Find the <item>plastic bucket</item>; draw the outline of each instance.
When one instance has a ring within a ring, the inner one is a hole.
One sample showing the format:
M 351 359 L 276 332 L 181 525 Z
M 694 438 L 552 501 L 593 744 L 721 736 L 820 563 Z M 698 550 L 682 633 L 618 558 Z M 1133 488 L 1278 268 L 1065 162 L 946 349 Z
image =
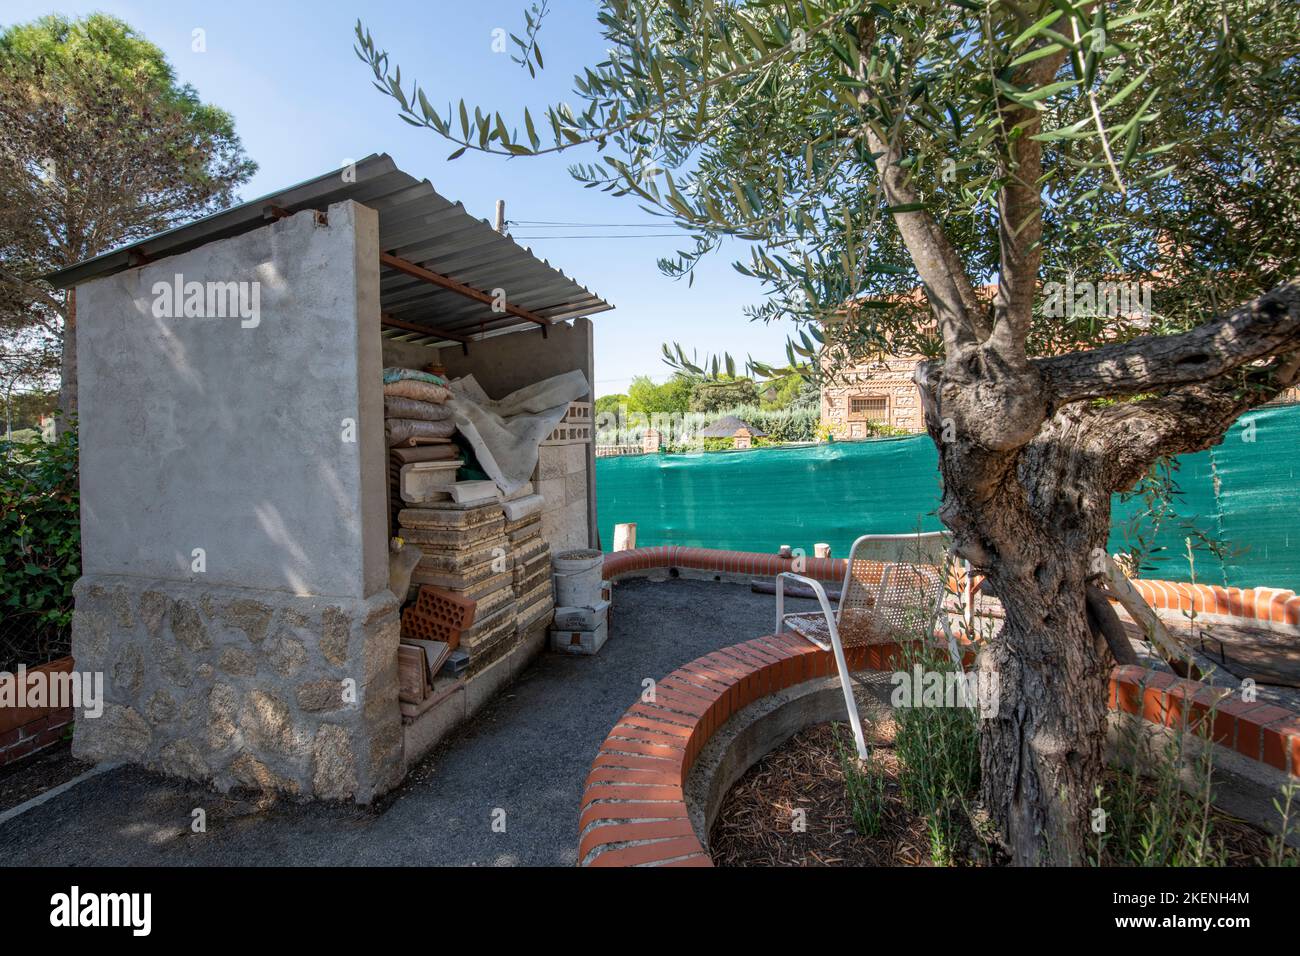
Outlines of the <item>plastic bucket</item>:
M 583 607 L 592 606 L 599 602 L 603 568 L 603 554 L 597 551 L 586 549 L 558 554 L 553 559 L 556 605 L 564 607 Z

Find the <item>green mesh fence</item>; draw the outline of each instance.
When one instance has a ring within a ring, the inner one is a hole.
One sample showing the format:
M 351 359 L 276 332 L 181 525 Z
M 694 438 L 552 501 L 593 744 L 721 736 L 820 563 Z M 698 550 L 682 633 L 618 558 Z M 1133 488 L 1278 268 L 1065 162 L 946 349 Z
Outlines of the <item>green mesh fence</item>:
M 812 551 L 814 542 L 828 542 L 836 555 L 844 556 L 857 535 L 939 529 L 937 452 L 927 436 L 791 448 L 764 448 L 737 452 L 631 456 L 597 459 L 597 488 L 601 540 L 606 549 L 612 545 L 614 523 L 636 522 L 638 546 L 671 544 L 773 553 L 782 543 Z M 1300 447 L 1300 406 L 1271 407 L 1245 416 L 1213 450 L 1181 457 L 1175 476 L 1179 489 L 1174 512 L 1156 526 L 1132 521 L 1144 503 L 1115 498 L 1111 551 L 1123 550 L 1140 539 L 1150 553 L 1143 576 L 1243 587 L 1268 586 L 1300 590 L 1300 541 L 1292 524 L 1297 487 L 1295 453 Z M 1201 545 L 1187 559 L 1186 538 L 1199 534 L 1221 543 L 1221 556 Z

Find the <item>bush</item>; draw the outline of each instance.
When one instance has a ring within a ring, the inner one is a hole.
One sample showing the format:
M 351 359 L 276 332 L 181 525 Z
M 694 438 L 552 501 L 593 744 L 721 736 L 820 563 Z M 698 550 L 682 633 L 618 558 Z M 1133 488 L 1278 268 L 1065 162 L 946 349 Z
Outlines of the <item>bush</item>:
M 852 731 L 843 724 L 835 723 L 832 728 L 837 755 L 844 777 L 846 794 L 857 833 L 864 836 L 877 836 L 881 832 L 886 806 L 886 772 L 874 755 L 863 761 L 858 758 Z
M 953 862 L 962 820 L 967 817 L 978 788 L 980 775 L 978 710 L 966 707 L 902 707 L 895 711 L 896 727 L 895 750 L 901 765 L 900 782 L 904 805 L 925 818 L 935 863 L 949 864 Z M 903 645 L 901 671 L 911 671 L 917 664 L 925 671 L 946 675 L 958 670 L 947 653 L 924 642 L 911 642 Z
M 38 439 L 20 442 L 0 441 L 0 614 L 0 670 L 13 671 L 20 662 L 32 666 L 66 655 L 70 649 L 70 627 L 73 607 L 72 588 L 80 572 L 80 546 L 77 442 L 75 432 L 69 429 L 58 441 L 49 445 Z

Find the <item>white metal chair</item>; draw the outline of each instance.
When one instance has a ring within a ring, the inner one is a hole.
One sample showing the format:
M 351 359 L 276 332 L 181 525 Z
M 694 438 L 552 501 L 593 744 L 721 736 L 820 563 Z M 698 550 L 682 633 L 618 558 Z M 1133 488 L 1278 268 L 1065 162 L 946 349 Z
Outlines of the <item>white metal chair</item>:
M 937 618 L 941 620 L 958 667 L 961 661 L 943 606 L 948 562 L 948 540 L 945 531 L 917 534 L 863 535 L 854 542 L 849 553 L 839 603 L 833 612 L 822 583 L 792 571 L 776 575 L 776 633 L 791 630 L 819 647 L 833 652 L 859 757 L 866 760 L 868 754 L 843 648 L 932 636 Z M 821 607 L 821 611 L 784 614 L 784 581 L 797 581 L 811 588 Z

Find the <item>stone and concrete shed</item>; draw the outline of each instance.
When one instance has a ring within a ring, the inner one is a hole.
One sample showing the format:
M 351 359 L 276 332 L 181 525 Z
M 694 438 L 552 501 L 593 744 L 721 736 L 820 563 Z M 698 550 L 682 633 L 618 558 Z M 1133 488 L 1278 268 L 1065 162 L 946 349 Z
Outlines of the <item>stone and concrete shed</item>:
M 384 365 L 444 366 L 451 377 L 472 373 L 492 397 L 576 368 L 594 382 L 591 314 L 612 308 L 597 296 L 380 155 L 62 270 L 49 278 L 59 288 L 76 288 L 81 462 L 82 576 L 76 586 L 72 644 L 77 670 L 104 674 L 104 716 L 77 720 L 73 752 L 85 758 L 134 762 L 168 774 L 312 797 L 368 802 L 394 785 L 433 738 L 425 732 L 414 745 L 398 711 L 398 602 L 388 587 L 388 467 L 381 374 Z M 544 533 L 554 551 L 596 543 L 592 445 L 561 445 L 541 460 L 534 481 L 546 497 Z

